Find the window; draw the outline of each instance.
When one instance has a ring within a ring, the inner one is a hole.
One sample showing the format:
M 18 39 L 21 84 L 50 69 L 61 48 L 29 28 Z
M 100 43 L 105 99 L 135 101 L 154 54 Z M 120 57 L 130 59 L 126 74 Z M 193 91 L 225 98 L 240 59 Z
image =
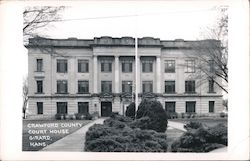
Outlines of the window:
M 78 81 L 78 93 L 88 93 L 89 91 L 89 81 Z
M 175 60 L 166 60 L 165 63 L 165 73 L 175 73 Z
M 89 64 L 88 60 L 84 60 L 80 59 L 79 61 L 78 59 L 78 72 L 81 73 L 88 73 L 89 71 Z
M 43 59 L 36 59 L 37 67 L 36 71 L 37 69 L 37 72 L 42 72 L 43 70 Z
M 175 93 L 175 81 L 165 81 L 165 93 Z
M 165 110 L 169 113 L 174 113 L 175 111 L 175 107 L 176 105 L 175 104 L 177 103 L 173 102 L 165 102 Z
M 35 81 L 37 82 L 37 93 L 43 93 L 43 82 L 44 81 L 40 80 Z
M 67 60 L 65 59 L 58 59 L 57 62 L 57 72 L 60 73 L 67 73 Z
M 214 106 L 215 102 L 213 101 L 209 101 L 209 113 L 214 113 Z
M 186 60 L 186 68 L 185 72 L 188 73 L 194 73 L 195 71 L 195 60 Z
M 185 92 L 188 93 L 195 93 L 195 81 L 191 80 L 192 81 L 185 81 Z
M 101 72 L 112 72 L 112 62 L 108 61 L 105 61 L 101 62 Z
M 112 81 L 101 81 L 101 92 L 104 93 L 112 93 Z
M 122 92 L 132 93 L 133 86 L 132 81 L 122 81 Z
M 189 101 L 191 102 L 186 102 L 186 113 L 195 113 L 195 109 L 196 103 L 195 101 Z
M 149 61 L 143 61 L 142 64 L 142 72 L 147 73 L 153 72 L 153 62 Z
M 122 72 L 127 73 L 133 72 L 132 71 L 132 62 L 122 62 Z
M 87 102 L 78 102 L 78 113 L 84 114 L 88 114 L 89 112 L 89 103 Z
M 43 114 L 43 102 L 37 102 L 37 114 Z
M 142 83 L 143 93 L 152 92 L 153 92 L 153 82 L 151 81 L 143 81 Z
M 67 102 L 57 102 L 57 114 L 67 114 Z
M 57 83 L 57 93 L 64 94 L 64 93 L 68 93 L 68 91 L 67 80 L 58 80 Z
M 212 93 L 216 92 L 214 90 L 214 81 L 215 80 L 211 79 L 209 81 L 209 91 L 207 92 Z
M 214 60 L 209 60 L 209 72 L 214 73 L 215 71 L 215 64 Z

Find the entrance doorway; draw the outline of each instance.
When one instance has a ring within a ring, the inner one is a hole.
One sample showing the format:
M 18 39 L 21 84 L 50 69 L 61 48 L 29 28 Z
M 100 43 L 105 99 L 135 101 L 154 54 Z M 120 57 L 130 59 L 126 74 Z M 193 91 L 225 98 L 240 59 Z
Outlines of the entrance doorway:
M 101 102 L 101 116 L 104 117 L 109 117 L 112 113 L 112 102 Z

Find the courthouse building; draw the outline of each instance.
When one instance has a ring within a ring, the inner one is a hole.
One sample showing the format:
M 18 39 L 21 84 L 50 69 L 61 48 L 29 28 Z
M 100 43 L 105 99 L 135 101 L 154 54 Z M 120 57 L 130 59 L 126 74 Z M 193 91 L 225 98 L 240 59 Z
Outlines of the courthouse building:
M 124 114 L 128 105 L 135 99 L 135 39 L 131 37 L 112 38 L 112 37 L 96 37 L 93 39 L 75 39 L 77 38 L 59 39 L 31 38 L 26 46 L 28 50 L 28 61 L 29 69 L 28 73 L 29 95 L 28 112 L 30 116 L 39 117 L 53 117 L 58 113 L 70 114 L 83 113 L 90 113 L 98 112 L 100 116 L 108 116 L 113 112 Z M 218 41 L 212 40 L 190 41 L 186 41 L 179 39 L 172 41 L 149 37 L 138 38 L 138 64 L 137 68 L 138 78 L 138 99 L 140 104 L 142 99 L 155 99 L 161 102 L 163 107 L 169 112 L 186 113 L 193 112 L 200 114 L 215 115 L 222 111 L 222 92 L 212 79 L 202 80 L 198 75 L 202 73 L 196 67 L 200 61 L 195 46 L 202 46 L 211 43 L 221 43 Z M 202 64 L 211 68 L 211 64 Z

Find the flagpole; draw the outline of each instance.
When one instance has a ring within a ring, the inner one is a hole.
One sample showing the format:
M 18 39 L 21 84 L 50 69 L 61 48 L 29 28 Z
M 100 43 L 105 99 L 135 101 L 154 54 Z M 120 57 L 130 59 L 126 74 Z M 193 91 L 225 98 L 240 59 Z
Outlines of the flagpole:
M 138 78 L 138 74 L 140 74 L 138 71 L 138 41 L 137 36 L 135 36 L 135 111 L 139 110 L 138 109 L 138 91 L 139 93 L 138 89 L 139 85 Z M 138 34 L 134 34 L 136 35 Z

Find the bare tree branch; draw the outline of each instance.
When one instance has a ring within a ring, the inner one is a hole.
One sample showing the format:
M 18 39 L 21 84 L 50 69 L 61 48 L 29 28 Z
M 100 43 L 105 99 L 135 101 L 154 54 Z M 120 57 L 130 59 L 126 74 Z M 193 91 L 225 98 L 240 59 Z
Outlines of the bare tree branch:
M 29 100 L 28 95 L 29 91 L 28 90 L 28 77 L 26 77 L 23 81 L 23 92 L 22 97 L 23 95 L 23 117 L 25 120 L 26 116 L 27 108 L 28 98 Z
M 38 7 L 26 7 L 23 13 L 23 21 L 24 19 L 23 25 L 23 29 L 24 43 L 27 43 L 28 39 L 35 36 L 39 35 L 39 33 L 38 29 L 42 28 L 47 27 L 52 23 L 61 20 L 61 16 L 60 13 L 65 7 L 62 6 L 58 7 L 44 6 L 40 6 Z
M 193 55 L 186 54 L 188 58 L 189 57 L 198 57 L 200 64 L 196 66 L 197 70 L 202 72 L 194 74 L 193 77 L 196 77 L 197 79 L 201 78 L 206 80 L 208 79 L 212 79 L 216 85 L 220 88 L 225 92 L 228 93 L 227 87 L 228 79 L 228 24 L 228 16 L 227 9 L 226 7 L 222 7 L 218 9 L 219 16 L 217 22 L 212 28 L 208 28 L 202 32 L 202 39 L 206 39 L 204 42 L 197 46 L 196 45 L 192 47 L 195 51 Z M 214 70 L 215 71 L 211 72 L 209 67 L 210 65 L 210 61 L 212 61 L 213 62 Z M 214 78 L 216 78 L 216 77 L 221 79 L 218 80 Z

